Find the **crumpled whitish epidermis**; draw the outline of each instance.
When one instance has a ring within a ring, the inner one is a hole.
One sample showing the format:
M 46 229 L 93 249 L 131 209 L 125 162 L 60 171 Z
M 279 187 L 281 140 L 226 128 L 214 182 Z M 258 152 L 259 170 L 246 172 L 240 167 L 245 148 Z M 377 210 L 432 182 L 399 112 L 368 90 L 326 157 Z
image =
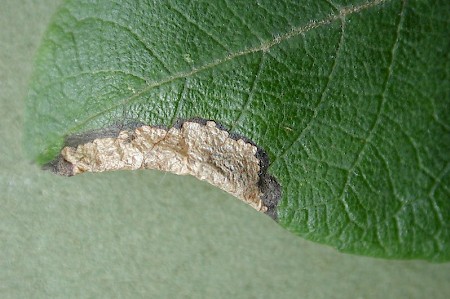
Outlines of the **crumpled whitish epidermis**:
M 133 130 L 122 130 L 117 137 L 99 138 L 76 147 L 66 147 L 60 152 L 64 159 L 73 165 L 73 174 L 88 172 L 98 172 L 114 170 L 153 169 L 170 172 L 181 175 L 192 175 L 212 184 L 242 200 L 257 210 L 263 212 L 268 211 L 261 199 L 262 194 L 258 186 L 260 166 L 258 159 L 255 155 L 258 150 L 256 146 L 241 139 L 236 140 L 230 137 L 228 132 L 217 127 L 214 121 L 208 121 L 205 125 L 195 122 L 186 121 L 180 128 L 173 127 L 169 129 L 149 126 L 140 126 Z

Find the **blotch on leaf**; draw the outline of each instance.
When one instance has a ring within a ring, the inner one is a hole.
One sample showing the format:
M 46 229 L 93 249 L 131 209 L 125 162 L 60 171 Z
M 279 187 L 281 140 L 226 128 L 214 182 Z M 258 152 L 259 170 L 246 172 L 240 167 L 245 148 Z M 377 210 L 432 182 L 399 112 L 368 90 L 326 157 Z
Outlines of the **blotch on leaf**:
M 200 180 L 204 180 L 240 199 L 255 209 L 265 213 L 276 219 L 276 207 L 281 196 L 280 186 L 273 177 L 267 174 L 268 160 L 266 153 L 248 139 L 235 134 L 231 134 L 221 126 L 212 121 L 201 119 L 192 119 L 179 122 L 171 128 L 166 128 L 159 126 L 138 125 L 133 129 L 116 130 L 112 129 L 105 130 L 106 134 L 96 133 L 89 133 L 84 136 L 72 136 L 63 149 L 57 161 L 52 162 L 52 169 L 57 173 L 63 175 L 74 175 L 86 172 L 99 172 L 117 170 L 152 169 L 174 173 L 180 175 L 192 175 Z

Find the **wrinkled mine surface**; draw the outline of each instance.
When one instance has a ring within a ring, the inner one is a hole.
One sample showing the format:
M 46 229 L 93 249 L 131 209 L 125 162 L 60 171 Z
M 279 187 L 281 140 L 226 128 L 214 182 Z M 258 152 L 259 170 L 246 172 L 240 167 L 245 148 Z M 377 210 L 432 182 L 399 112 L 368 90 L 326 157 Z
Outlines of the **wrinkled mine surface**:
M 258 148 L 254 145 L 241 139 L 231 138 L 228 132 L 217 127 L 215 122 L 207 120 L 205 125 L 194 121 L 185 121 L 179 127 L 175 126 L 169 129 L 149 126 L 140 126 L 132 130 L 124 130 L 119 132 L 117 137 L 98 138 L 75 147 L 65 146 L 61 152 L 62 159 L 69 162 L 69 175 L 87 172 L 99 172 L 113 170 L 153 169 L 170 172 L 181 175 L 192 175 L 216 186 L 242 200 L 257 210 L 266 213 L 271 209 L 271 216 L 275 218 L 274 210 L 275 206 L 271 207 L 264 203 L 263 199 L 261 176 L 261 162 L 257 157 Z M 275 181 L 270 177 L 270 182 Z

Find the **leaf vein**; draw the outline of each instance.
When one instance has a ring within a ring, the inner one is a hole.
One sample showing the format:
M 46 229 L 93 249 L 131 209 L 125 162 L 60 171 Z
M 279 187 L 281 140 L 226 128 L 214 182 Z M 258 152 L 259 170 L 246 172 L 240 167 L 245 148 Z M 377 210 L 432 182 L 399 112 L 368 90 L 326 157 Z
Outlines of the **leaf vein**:
M 385 103 L 387 98 L 386 94 L 388 89 L 389 82 L 391 78 L 393 73 L 392 69 L 395 61 L 396 55 L 397 50 L 400 37 L 400 33 L 403 23 L 405 12 L 406 4 L 406 0 L 404 0 L 403 3 L 398 24 L 397 25 L 396 39 L 391 50 L 391 60 L 389 64 L 388 71 L 384 84 L 383 88 L 383 92 L 381 96 L 381 101 L 379 105 L 376 118 L 372 126 L 369 131 L 368 135 L 360 149 L 354 162 L 350 168 L 347 174 L 344 186 L 341 193 L 338 198 L 343 203 L 346 208 L 346 211 L 352 215 L 351 211 L 347 211 L 348 204 L 346 202 L 345 197 L 348 186 L 349 187 L 352 175 L 355 168 L 360 162 L 362 158 L 367 145 L 367 144 L 371 143 L 375 131 L 380 123 L 381 116 L 383 112 Z
M 176 124 L 175 123 L 177 119 L 181 109 L 182 101 L 184 100 L 186 93 L 187 88 L 188 90 L 188 78 L 185 78 L 185 81 L 182 87 L 179 97 L 178 101 L 175 104 L 174 114 L 170 122 L 172 126 Z
M 263 52 L 259 62 L 258 69 L 254 77 L 249 91 L 247 95 L 247 98 L 243 106 L 240 111 L 240 113 L 233 124 L 232 125 L 230 129 L 232 132 L 242 119 L 243 116 L 247 111 L 251 103 L 252 103 L 258 81 L 264 68 L 264 64 L 266 59 L 265 57 L 266 57 L 265 53 Z
M 132 35 L 144 48 L 151 57 L 152 57 L 159 63 L 166 73 L 170 74 L 172 73 L 169 69 L 164 62 L 162 58 L 157 55 L 155 51 L 144 42 L 142 37 L 128 27 L 117 22 L 115 22 L 97 17 L 87 17 L 85 18 L 78 19 L 76 20 L 80 23 L 85 22 L 90 20 L 104 22 L 102 23 L 113 25 L 118 27 L 122 29 Z
M 211 62 L 199 67 L 194 68 L 189 71 L 175 74 L 161 80 L 149 83 L 146 87 L 120 102 L 89 117 L 82 122 L 66 131 L 64 135 L 70 134 L 99 116 L 120 106 L 138 99 L 140 96 L 153 89 L 182 78 L 190 77 L 194 75 L 243 56 L 262 51 L 266 51 L 282 42 L 298 36 L 309 31 L 329 24 L 335 21 L 371 8 L 388 1 L 388 0 L 373 0 L 358 6 L 345 8 L 340 10 L 339 14 L 331 15 L 319 21 L 311 21 L 305 25 L 294 28 L 289 32 L 279 36 L 269 42 L 261 44 L 258 46 L 245 49 L 241 51 L 229 54 L 223 58 L 214 60 Z
M 131 76 L 137 79 L 141 80 L 148 83 L 148 79 L 144 78 L 139 75 L 129 72 L 123 70 L 109 69 L 98 69 L 100 70 L 90 71 L 84 71 L 73 74 L 69 76 L 65 76 L 60 79 L 61 80 L 54 81 L 39 88 L 39 92 L 45 91 L 47 89 L 57 84 L 59 84 L 63 83 L 68 80 L 72 79 L 76 79 L 78 77 L 86 75 L 93 75 L 105 73 L 120 73 Z
M 278 155 L 272 163 L 273 165 L 280 157 L 284 157 L 294 145 L 302 139 L 305 135 L 311 128 L 314 121 L 317 117 L 320 107 L 323 103 L 325 99 L 331 81 L 334 77 L 335 72 L 338 60 L 339 60 L 342 46 L 344 44 L 344 40 L 345 20 L 341 19 L 342 26 L 341 27 L 341 34 L 339 44 L 336 50 L 334 57 L 333 64 L 329 73 L 327 77 L 327 81 L 324 87 L 321 92 L 321 95 L 317 103 L 313 108 L 313 114 L 305 127 L 299 133 L 280 155 Z
M 199 30 L 204 33 L 209 37 L 217 44 L 220 46 L 229 53 L 231 52 L 231 50 L 225 46 L 222 42 L 211 33 L 209 32 L 205 29 L 199 24 L 195 21 L 190 18 L 189 16 L 182 12 L 179 8 L 172 4 L 169 4 L 172 9 L 181 16 L 189 23 L 196 27 Z
M 230 5 L 229 0 L 225 0 L 225 6 L 231 13 L 234 16 L 248 29 L 250 33 L 254 36 L 262 43 L 264 43 L 263 42 L 262 38 L 257 35 L 243 18 L 237 13 L 235 11 L 232 7 L 234 6 L 232 5 Z

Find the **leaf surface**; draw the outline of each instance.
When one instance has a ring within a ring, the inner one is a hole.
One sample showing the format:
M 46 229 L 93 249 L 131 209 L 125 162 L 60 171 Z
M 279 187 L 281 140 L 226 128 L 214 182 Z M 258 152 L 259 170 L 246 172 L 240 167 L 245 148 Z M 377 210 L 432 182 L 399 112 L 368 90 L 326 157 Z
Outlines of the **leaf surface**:
M 198 117 L 214 120 L 232 131 L 249 138 L 268 153 L 271 162 L 269 171 L 282 186 L 282 199 L 278 207 L 279 223 L 290 230 L 311 240 L 329 244 L 345 252 L 392 258 L 420 258 L 441 261 L 450 260 L 450 135 L 449 48 L 448 1 L 225 1 L 167 1 L 155 3 L 148 1 L 66 1 L 58 12 L 48 30 L 37 57 L 35 71 L 27 101 L 26 146 L 30 157 L 43 165 L 57 156 L 68 135 L 130 122 L 171 126 L 179 119 Z

